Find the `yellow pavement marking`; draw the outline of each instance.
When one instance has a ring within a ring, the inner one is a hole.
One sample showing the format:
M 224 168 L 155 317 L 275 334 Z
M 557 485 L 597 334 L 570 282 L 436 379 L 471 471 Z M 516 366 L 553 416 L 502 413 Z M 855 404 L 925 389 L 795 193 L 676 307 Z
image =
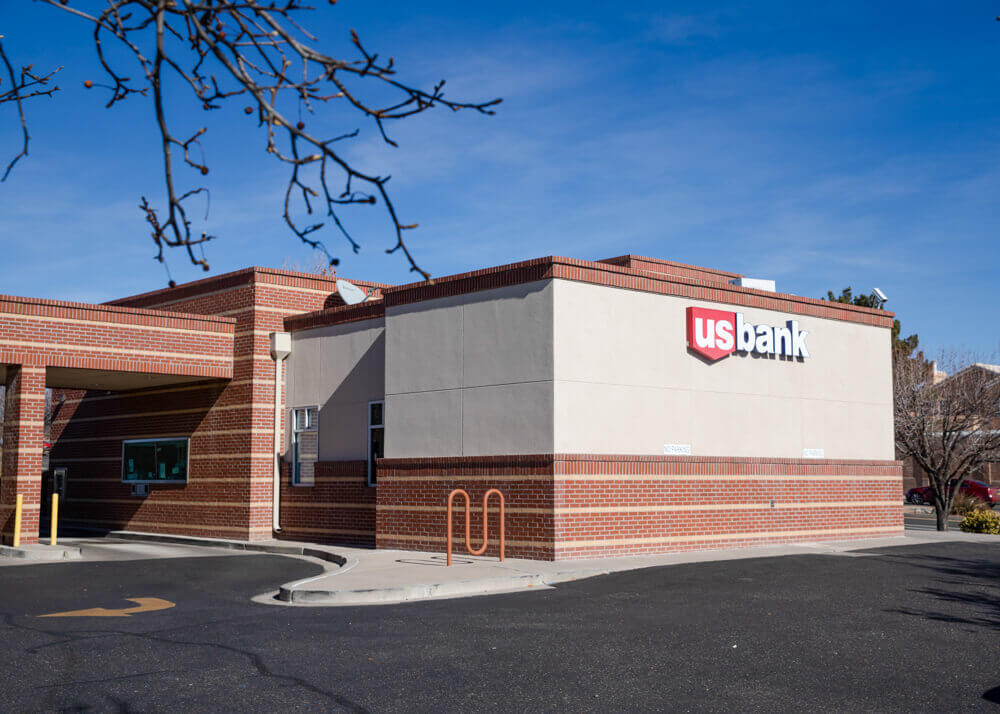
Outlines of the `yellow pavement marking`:
M 151 597 L 143 598 L 126 598 L 126 600 L 139 604 L 135 607 L 115 609 L 95 608 L 61 612 L 38 616 L 40 617 L 127 617 L 138 613 L 158 611 L 175 607 L 175 603 L 163 599 Z

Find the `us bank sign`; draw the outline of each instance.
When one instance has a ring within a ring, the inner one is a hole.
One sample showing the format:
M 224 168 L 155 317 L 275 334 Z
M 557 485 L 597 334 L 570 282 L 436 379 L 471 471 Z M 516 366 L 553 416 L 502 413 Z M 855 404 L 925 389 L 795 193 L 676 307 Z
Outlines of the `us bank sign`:
M 744 314 L 704 308 L 687 307 L 687 343 L 690 350 L 713 362 L 736 352 L 749 353 L 753 352 L 764 355 L 771 354 L 804 359 L 810 357 L 806 343 L 808 332 L 799 329 L 797 320 L 788 320 L 783 327 L 773 327 L 766 325 L 754 325 L 744 321 Z

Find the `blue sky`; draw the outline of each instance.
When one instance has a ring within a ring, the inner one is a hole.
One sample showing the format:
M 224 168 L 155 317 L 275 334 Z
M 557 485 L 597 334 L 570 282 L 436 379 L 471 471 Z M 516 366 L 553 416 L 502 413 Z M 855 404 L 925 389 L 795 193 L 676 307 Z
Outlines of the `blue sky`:
M 348 52 L 348 28 L 356 28 L 369 47 L 395 57 L 401 78 L 427 86 L 446 77 L 450 96 L 466 99 L 504 98 L 496 117 L 434 111 L 391 128 L 400 149 L 382 145 L 373 126 L 333 105 L 318 119 L 330 132 L 362 128 L 348 155 L 372 172 L 393 174 L 392 193 L 404 220 L 421 224 L 409 239 L 420 264 L 436 276 L 550 254 L 596 259 L 631 252 L 773 278 L 781 291 L 819 297 L 828 289 L 881 287 L 904 324 L 931 353 L 948 346 L 991 352 L 998 345 L 997 282 L 1000 277 L 1000 25 L 996 3 L 727 3 L 539 3 L 519 5 L 458 2 L 382 3 L 342 0 L 333 8 L 321 2 L 309 23 L 331 54 Z M 5 8 L 2 31 L 10 54 L 39 68 L 62 64 L 59 95 L 28 104 L 33 140 L 30 154 L 0 188 L 0 230 L 6 253 L 0 267 L 0 292 L 97 302 L 165 285 L 137 204 L 141 194 L 162 204 L 161 170 L 150 102 L 138 98 L 104 111 L 105 93 L 82 88 L 84 79 L 102 81 L 86 25 L 49 7 L 23 2 Z M 279 219 L 286 172 L 264 154 L 262 137 L 236 104 L 207 119 L 180 92 L 170 114 L 178 135 L 207 125 L 208 178 L 181 173 L 182 186 L 209 185 L 212 205 L 202 226 L 220 236 L 207 250 L 213 272 L 312 260 Z M 347 215 L 364 249 L 356 256 L 330 231 L 325 239 L 342 260 L 340 275 L 392 282 L 411 282 L 402 258 L 382 253 L 393 242 L 384 215 L 375 207 Z M 0 113 L 0 157 L 18 149 L 16 117 L 7 109 Z M 167 257 L 177 282 L 204 277 L 176 250 Z

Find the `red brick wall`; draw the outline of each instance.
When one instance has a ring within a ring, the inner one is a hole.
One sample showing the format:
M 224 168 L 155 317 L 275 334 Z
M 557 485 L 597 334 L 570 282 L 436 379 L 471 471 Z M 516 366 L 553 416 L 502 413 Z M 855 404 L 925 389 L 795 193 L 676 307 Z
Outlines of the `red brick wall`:
M 444 552 L 446 539 L 446 500 L 452 489 L 461 488 L 468 492 L 471 502 L 473 548 L 479 548 L 482 543 L 482 498 L 488 489 L 497 488 L 504 494 L 506 505 L 506 552 L 509 556 L 549 560 L 555 557 L 554 504 L 555 490 L 551 455 L 421 459 L 384 459 L 380 461 L 376 517 L 376 547 Z M 455 552 L 464 552 L 464 503 L 458 498 L 453 516 L 453 527 L 456 538 Z M 497 554 L 497 502 L 495 498 L 490 502 L 490 555 Z
M 216 382 L 104 394 L 79 391 L 65 392 L 67 399 L 56 414 L 52 426 L 51 467 L 68 467 L 67 493 L 61 509 L 63 523 L 117 529 L 237 538 L 246 537 L 249 511 L 247 473 L 251 460 L 251 437 L 243 428 L 250 386 Z M 131 497 L 129 485 L 121 483 L 121 458 L 123 438 L 190 436 L 188 484 L 182 485 L 160 485 L 152 487 L 147 498 Z
M 229 378 L 233 373 L 234 320 L 225 317 L 188 315 L 171 312 L 0 295 L 0 364 L 5 364 L 11 394 L 4 426 L 6 446 L 0 488 L 0 526 L 12 536 L 11 517 L 17 493 L 23 495 L 22 543 L 37 542 L 40 510 L 43 427 L 46 383 L 55 378 L 60 385 L 76 373 L 81 380 L 92 379 L 96 373 L 126 372 L 172 376 L 184 379 Z M 85 459 L 95 458 L 88 452 Z
M 2 474 L 0 478 L 0 531 L 4 543 L 9 544 L 13 542 L 16 501 L 18 494 L 22 497 L 21 545 L 38 543 L 38 535 L 41 491 L 40 484 L 43 452 L 45 397 L 45 368 L 32 365 L 20 365 L 7 367 L 3 435 Z
M 440 551 L 444 549 L 447 493 L 454 488 L 467 489 L 473 501 L 473 546 L 481 542 L 481 498 L 487 488 L 500 488 L 507 501 L 507 553 L 513 557 L 560 559 L 642 554 L 810 540 L 832 540 L 902 534 L 901 465 L 893 461 L 851 461 L 735 458 L 556 455 L 430 459 L 388 459 L 381 461 L 376 522 L 377 547 Z M 456 534 L 464 534 L 464 513 L 453 516 Z
M 273 436 L 274 432 L 274 362 L 270 356 L 269 333 L 282 330 L 285 316 L 322 309 L 336 300 L 334 278 L 255 268 L 174 288 L 116 301 L 115 305 L 169 310 L 173 312 L 218 315 L 236 319 L 232 357 L 232 381 L 113 393 L 72 393 L 53 424 L 51 465 L 69 468 L 67 497 L 63 511 L 64 523 L 106 528 L 256 540 L 272 537 Z M 131 497 L 129 487 L 121 483 L 121 443 L 127 437 L 190 436 L 190 470 L 187 484 L 152 486 L 148 497 Z
M 556 461 L 557 558 L 613 556 L 806 540 L 832 540 L 902 534 L 901 469 L 899 462 L 777 459 L 568 456 Z
M 216 317 L 194 317 L 169 312 L 18 297 L 0 296 L 0 364 L 30 364 L 52 367 L 124 371 L 209 378 L 229 378 L 232 374 L 233 320 Z
M 314 484 L 310 486 L 292 486 L 287 463 L 283 464 L 283 475 L 281 489 L 281 539 L 321 542 L 360 546 L 373 546 L 375 542 L 375 488 L 367 486 L 367 463 L 363 461 L 322 461 L 315 464 Z

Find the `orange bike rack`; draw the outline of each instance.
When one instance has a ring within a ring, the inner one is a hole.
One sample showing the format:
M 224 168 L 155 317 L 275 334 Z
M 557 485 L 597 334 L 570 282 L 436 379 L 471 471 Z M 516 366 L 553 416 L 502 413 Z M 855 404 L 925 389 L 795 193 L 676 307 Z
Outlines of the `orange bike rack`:
M 462 489 L 455 489 L 450 492 L 447 501 L 447 566 L 452 565 L 452 552 L 453 532 L 452 515 L 454 498 L 458 493 L 465 498 L 465 544 L 469 553 L 473 555 L 482 555 L 486 550 L 488 543 L 488 502 L 491 495 L 496 494 L 499 498 L 500 513 L 499 536 L 499 560 L 504 561 L 505 543 L 505 502 L 503 494 L 496 488 L 487 490 L 483 497 L 483 545 L 476 551 L 471 546 L 471 516 L 470 499 L 468 493 Z

